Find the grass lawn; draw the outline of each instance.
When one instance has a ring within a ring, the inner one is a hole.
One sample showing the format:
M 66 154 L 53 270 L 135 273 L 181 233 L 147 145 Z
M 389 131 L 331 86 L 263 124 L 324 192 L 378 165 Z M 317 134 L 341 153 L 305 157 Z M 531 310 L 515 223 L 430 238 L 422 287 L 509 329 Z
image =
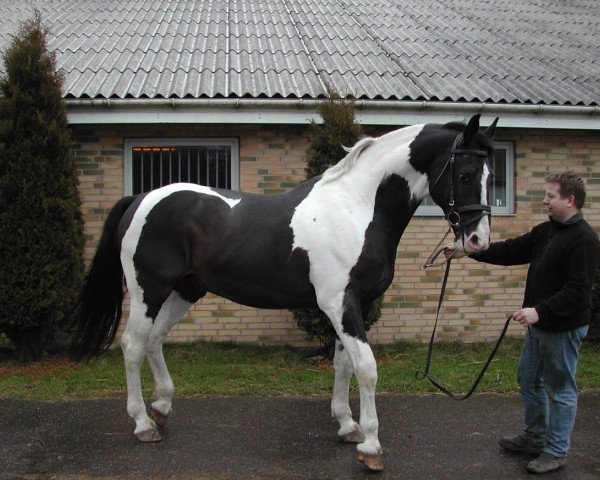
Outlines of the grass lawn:
M 332 389 L 334 374 L 331 362 L 309 360 L 306 351 L 282 347 L 265 347 L 225 343 L 198 342 L 193 344 L 165 346 L 165 356 L 179 397 L 222 395 L 329 395 Z M 24 365 L 0 356 L 0 398 L 18 398 L 51 401 L 92 398 L 124 397 L 126 393 L 125 377 L 121 351 L 114 349 L 88 363 L 74 363 L 59 355 L 51 356 L 36 364 Z M 419 343 L 402 342 L 390 345 L 375 345 L 374 350 L 378 363 L 379 378 L 377 392 L 402 394 L 422 394 L 436 391 L 428 382 L 415 380 L 415 372 L 423 367 L 427 346 Z M 464 344 L 460 342 L 438 342 L 435 348 L 431 372 L 437 378 L 452 389 L 461 392 L 469 388 L 492 348 L 491 344 Z M 479 387 L 477 392 L 504 393 L 517 392 L 516 370 L 522 339 L 506 338 Z M 578 374 L 578 383 L 581 391 L 600 390 L 600 345 L 585 344 L 582 348 Z M 144 364 L 143 373 L 144 395 L 149 398 L 153 392 L 149 367 Z M 352 390 L 358 391 L 353 379 Z

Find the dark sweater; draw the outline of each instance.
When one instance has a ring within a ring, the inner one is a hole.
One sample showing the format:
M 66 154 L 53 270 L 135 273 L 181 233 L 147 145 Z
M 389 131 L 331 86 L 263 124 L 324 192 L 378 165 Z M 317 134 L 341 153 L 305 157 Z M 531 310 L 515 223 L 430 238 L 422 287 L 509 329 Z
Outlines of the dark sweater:
M 542 330 L 555 332 L 571 330 L 590 323 L 591 314 L 591 293 L 599 257 L 600 245 L 597 234 L 583 218 L 582 214 L 578 213 L 564 224 L 552 219 L 536 226 L 528 233 L 513 239 L 492 243 L 487 251 L 471 255 L 475 260 L 499 265 L 529 264 L 524 297 L 523 308 L 534 307 L 539 315 L 539 321 L 532 326 Z

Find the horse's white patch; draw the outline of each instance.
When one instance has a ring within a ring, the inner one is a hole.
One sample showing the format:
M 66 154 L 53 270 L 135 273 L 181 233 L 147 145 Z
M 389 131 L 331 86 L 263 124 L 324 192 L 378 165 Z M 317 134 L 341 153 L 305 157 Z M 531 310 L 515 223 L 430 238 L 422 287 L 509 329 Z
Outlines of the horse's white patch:
M 392 132 L 369 142 L 362 142 L 356 146 L 361 149 L 360 159 L 352 158 L 355 152 L 351 151 L 348 156 L 352 161 L 351 168 L 337 169 L 334 173 L 335 181 L 329 179 L 327 173 L 324 180 L 317 182 L 310 193 L 296 208 L 290 224 L 294 237 L 292 249 L 301 248 L 308 252 L 310 264 L 310 280 L 315 289 L 319 306 L 331 315 L 335 327 L 339 329 L 343 311 L 343 298 L 351 270 L 358 261 L 363 248 L 366 230 L 373 218 L 377 188 L 389 176 L 395 174 L 406 179 L 412 196 L 420 200 L 428 193 L 427 175 L 416 171 L 409 162 L 411 143 L 422 129 L 424 125 L 417 125 Z

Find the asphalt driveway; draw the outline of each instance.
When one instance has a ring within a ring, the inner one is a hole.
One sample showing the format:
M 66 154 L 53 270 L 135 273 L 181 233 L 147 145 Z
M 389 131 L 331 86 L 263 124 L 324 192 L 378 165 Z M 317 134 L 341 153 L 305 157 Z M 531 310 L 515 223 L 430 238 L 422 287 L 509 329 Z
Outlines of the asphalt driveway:
M 160 443 L 143 445 L 136 442 L 132 434 L 133 422 L 126 416 L 124 399 L 48 403 L 21 401 L 9 399 L 0 400 L 0 479 L 69 479 L 114 478 L 135 479 L 400 479 L 516 479 L 537 477 L 525 472 L 525 465 L 532 457 L 503 453 L 497 445 L 499 436 L 516 432 L 520 422 L 521 408 L 518 395 L 481 395 L 464 402 L 455 402 L 441 395 L 413 396 L 378 395 L 381 440 L 384 450 L 385 471 L 379 475 L 367 474 L 355 457 L 355 447 L 336 441 L 336 423 L 329 416 L 329 398 L 279 397 L 261 398 L 245 397 L 177 399 Z M 543 476 L 547 479 L 589 480 L 600 478 L 600 392 L 581 395 L 579 412 L 568 463 L 562 470 Z

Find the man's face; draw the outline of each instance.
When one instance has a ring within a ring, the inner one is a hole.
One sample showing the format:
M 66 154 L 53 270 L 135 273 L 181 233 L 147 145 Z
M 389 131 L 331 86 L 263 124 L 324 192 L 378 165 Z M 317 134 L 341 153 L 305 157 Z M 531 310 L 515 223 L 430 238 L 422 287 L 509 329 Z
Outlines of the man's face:
M 560 193 L 560 185 L 556 183 L 547 183 L 546 188 L 546 194 L 543 203 L 548 208 L 548 215 L 555 220 L 566 221 L 575 213 L 573 209 L 575 200 L 573 196 L 562 197 Z

